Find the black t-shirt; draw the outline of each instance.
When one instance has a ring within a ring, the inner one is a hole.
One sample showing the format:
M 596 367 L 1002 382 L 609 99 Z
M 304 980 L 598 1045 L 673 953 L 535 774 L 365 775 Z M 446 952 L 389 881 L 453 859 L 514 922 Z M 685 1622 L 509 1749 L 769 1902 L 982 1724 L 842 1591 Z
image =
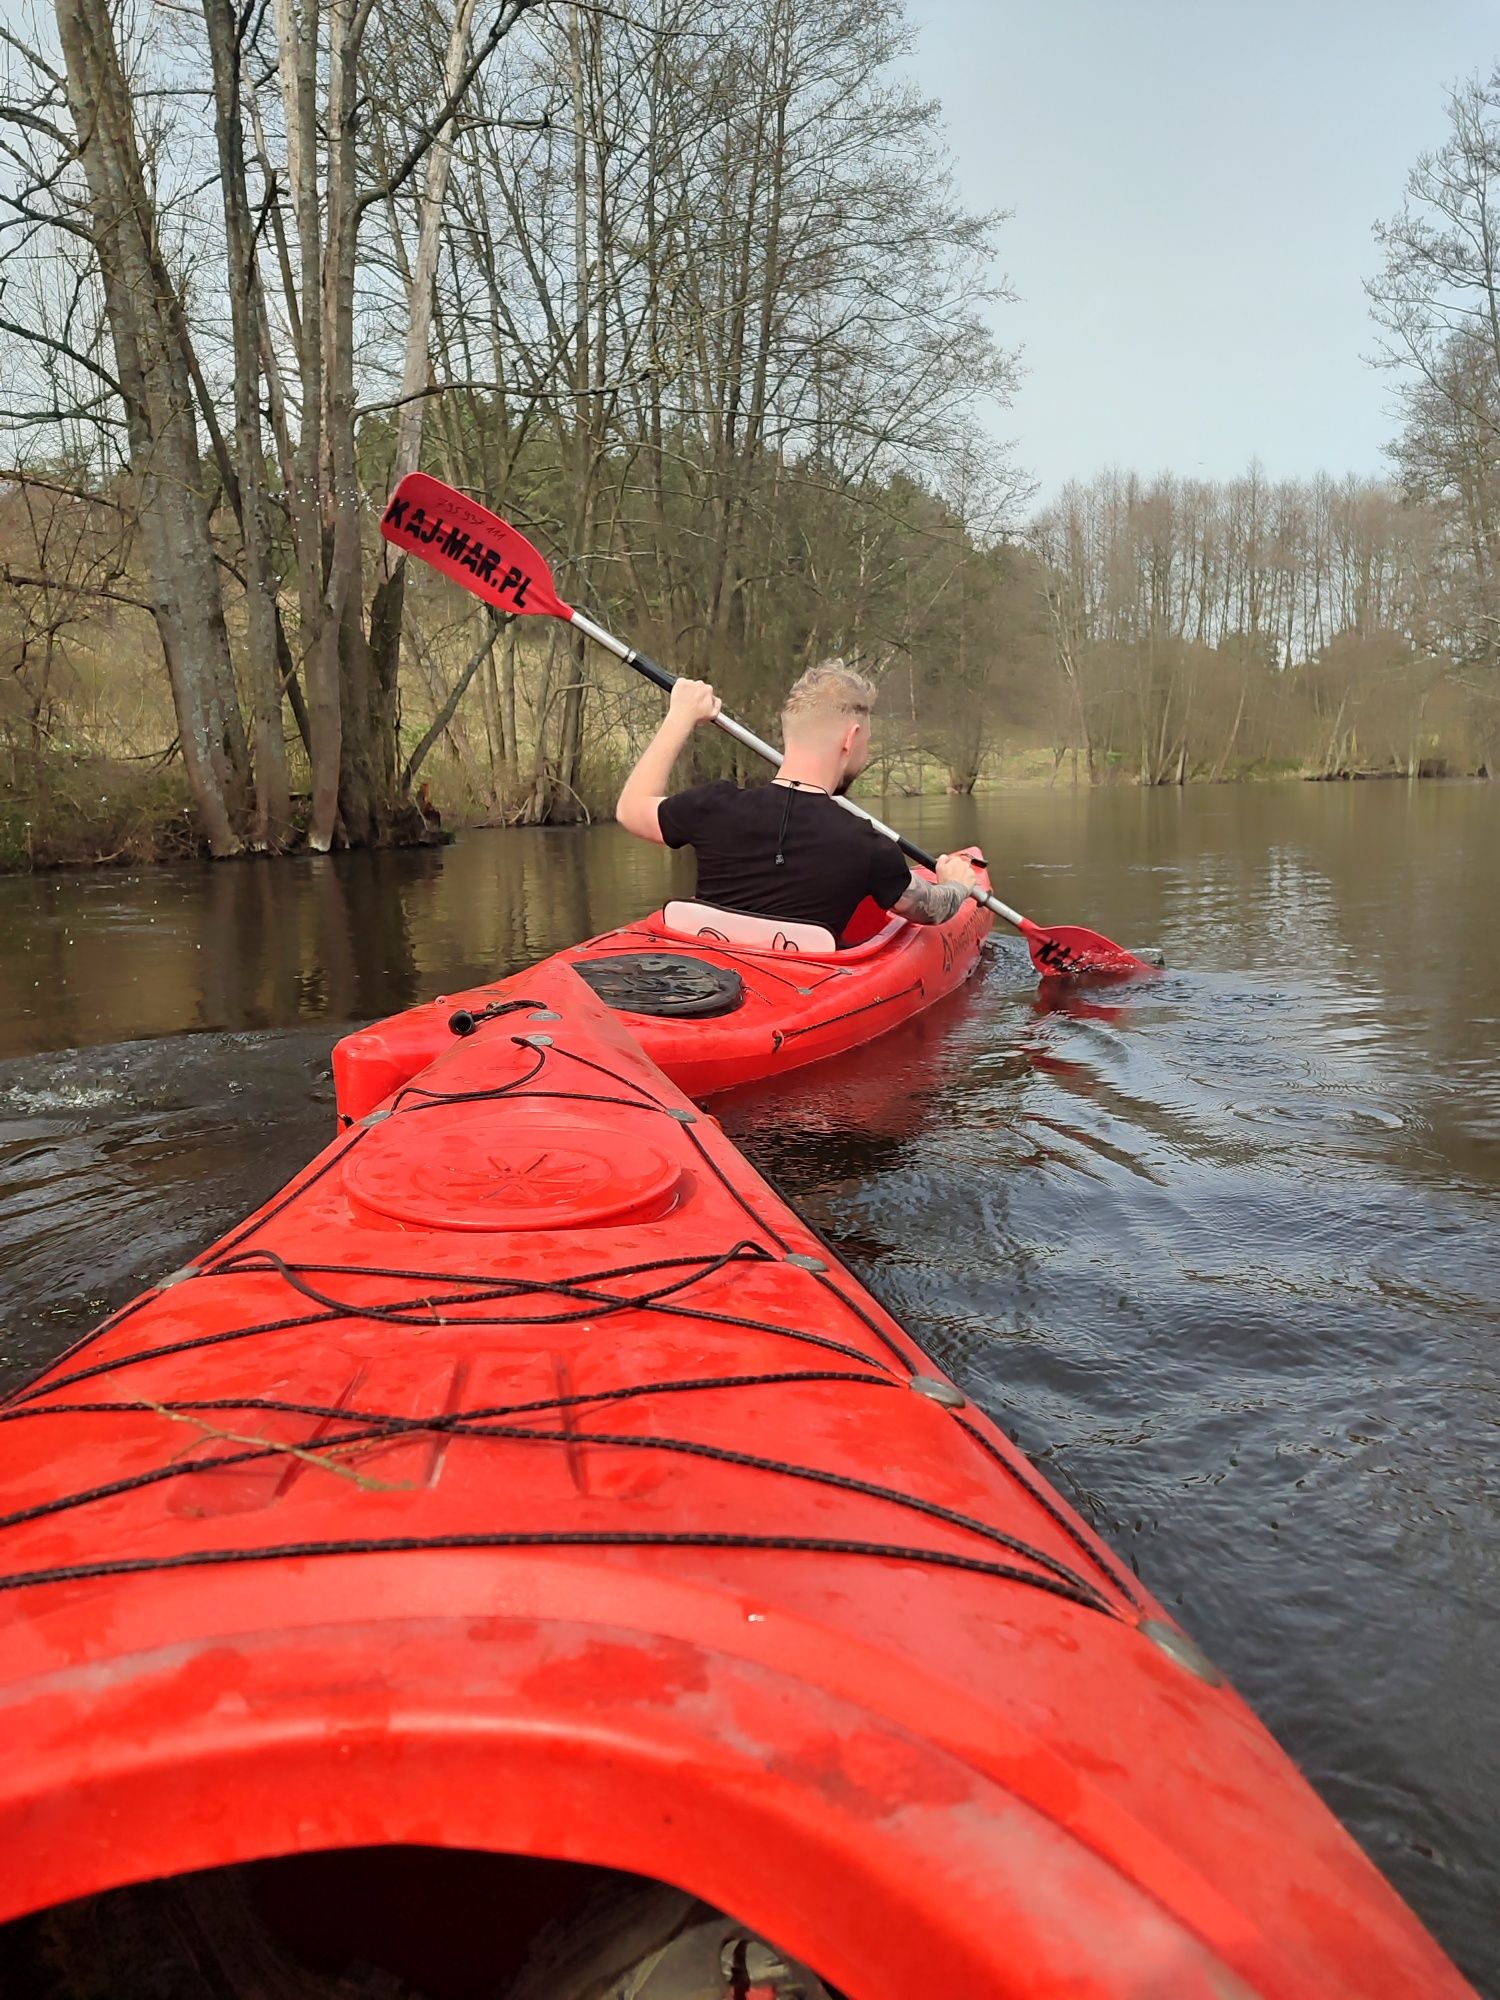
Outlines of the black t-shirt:
M 659 828 L 668 847 L 693 846 L 697 858 L 697 897 L 721 908 L 773 918 L 824 925 L 837 938 L 864 897 L 869 896 L 883 909 L 889 909 L 905 891 L 911 879 L 909 866 L 895 843 L 821 793 L 771 784 L 743 789 L 731 782 L 714 782 L 663 799 L 659 808 Z

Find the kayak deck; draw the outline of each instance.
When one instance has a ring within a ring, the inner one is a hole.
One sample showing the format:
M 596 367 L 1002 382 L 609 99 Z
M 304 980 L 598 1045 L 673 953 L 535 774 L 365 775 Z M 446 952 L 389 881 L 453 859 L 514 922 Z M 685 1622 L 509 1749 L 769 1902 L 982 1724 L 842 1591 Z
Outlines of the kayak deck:
M 733 1911 L 857 2000 L 943 1995 L 1457 1995 L 1464 1985 L 1246 1709 L 1121 1564 L 662 1074 L 567 966 L 552 960 L 502 987 L 497 1013 L 341 1136 L 254 1217 L 108 1321 L 0 1410 L 0 1715 L 14 1753 L 0 1764 L 1 1917 L 151 1877 L 280 1855 L 405 1843 L 545 1857 L 649 1874 Z

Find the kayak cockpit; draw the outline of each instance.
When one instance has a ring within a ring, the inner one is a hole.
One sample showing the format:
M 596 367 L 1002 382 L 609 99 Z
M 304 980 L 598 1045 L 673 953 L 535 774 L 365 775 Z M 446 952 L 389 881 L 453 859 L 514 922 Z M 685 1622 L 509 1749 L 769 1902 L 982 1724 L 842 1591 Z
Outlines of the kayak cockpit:
M 90 2000 L 103 1993 L 151 1994 L 161 2000 L 534 2000 L 592 2000 L 607 1989 L 649 2000 L 689 2000 L 751 1992 L 768 2000 L 838 2000 L 811 1970 L 735 1919 L 670 1886 L 632 1874 L 528 1856 L 420 1846 L 345 1849 L 288 1856 L 141 1883 L 73 1902 L 0 1928 L 0 1990 L 38 2000 Z

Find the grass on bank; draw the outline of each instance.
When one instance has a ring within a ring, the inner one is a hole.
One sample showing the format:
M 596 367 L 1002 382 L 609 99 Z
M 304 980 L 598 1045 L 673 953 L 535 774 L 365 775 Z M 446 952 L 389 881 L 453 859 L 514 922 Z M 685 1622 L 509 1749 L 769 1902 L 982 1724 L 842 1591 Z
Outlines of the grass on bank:
M 13 872 L 68 866 L 161 862 L 191 858 L 204 850 L 180 762 L 147 768 L 106 758 L 81 757 L 43 766 L 30 781 L 0 794 L 0 871 Z
M 46 764 L 0 790 L 0 874 L 63 868 L 179 862 L 206 857 L 207 848 L 194 814 L 180 761 L 142 763 L 100 756 L 76 755 Z M 438 750 L 421 772 L 445 831 L 507 823 L 502 804 L 477 792 L 461 762 Z M 1088 783 L 1085 770 L 1075 779 L 1070 759 L 1057 760 L 1049 747 L 1021 746 L 988 763 L 975 788 L 976 797 L 1004 791 L 1063 791 Z M 946 773 L 937 759 L 893 759 L 882 784 L 862 782 L 858 794 L 878 810 L 880 800 L 944 795 L 948 790 Z M 607 819 L 627 761 L 616 755 L 600 755 L 587 773 L 592 819 Z M 1320 776 L 1291 760 L 1262 759 L 1226 773 L 1226 782 L 1267 782 Z M 1118 788 L 1133 785 L 1134 777 L 1116 769 L 1103 782 Z

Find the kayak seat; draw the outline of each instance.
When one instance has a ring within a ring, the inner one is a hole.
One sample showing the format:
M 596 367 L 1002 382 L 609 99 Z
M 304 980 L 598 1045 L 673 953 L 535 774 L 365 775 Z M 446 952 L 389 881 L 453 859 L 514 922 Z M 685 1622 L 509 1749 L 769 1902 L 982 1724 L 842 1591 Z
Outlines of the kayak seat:
M 843 951 L 868 942 L 884 931 L 891 922 L 890 913 L 879 905 L 872 897 L 866 895 L 856 907 L 841 934 L 838 945 Z
M 701 938 L 711 942 L 743 945 L 754 949 L 792 953 L 827 955 L 837 950 L 833 934 L 823 926 L 765 917 L 721 909 L 708 904 L 689 900 L 668 901 L 662 913 L 665 926 L 681 935 Z

